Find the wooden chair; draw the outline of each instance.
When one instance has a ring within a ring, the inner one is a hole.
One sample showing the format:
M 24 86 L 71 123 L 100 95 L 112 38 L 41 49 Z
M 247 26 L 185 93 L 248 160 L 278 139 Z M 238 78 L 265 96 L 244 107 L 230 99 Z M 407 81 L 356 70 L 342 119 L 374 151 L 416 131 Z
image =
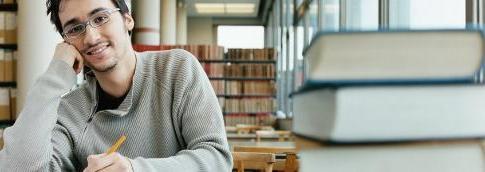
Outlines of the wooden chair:
M 234 165 L 234 169 L 237 169 L 237 172 L 244 172 L 245 169 L 258 170 L 264 170 L 264 172 L 272 172 L 274 163 L 275 163 L 275 155 L 271 153 L 246 152 L 232 152 L 233 159 Z
M 296 149 L 292 147 L 267 147 L 245 146 L 235 146 L 233 149 L 234 152 L 250 152 L 269 153 L 278 154 L 278 153 L 287 155 L 286 156 L 285 160 L 280 160 L 276 159 L 276 161 L 273 167 L 274 170 L 289 172 L 293 172 L 298 171 L 299 165 L 296 154 Z
M 291 139 L 291 131 L 285 130 L 258 130 L 254 133 L 256 133 L 256 141 L 259 142 L 260 142 L 262 137 L 267 136 L 278 136 L 278 141 L 282 142 L 286 140 L 290 141 Z

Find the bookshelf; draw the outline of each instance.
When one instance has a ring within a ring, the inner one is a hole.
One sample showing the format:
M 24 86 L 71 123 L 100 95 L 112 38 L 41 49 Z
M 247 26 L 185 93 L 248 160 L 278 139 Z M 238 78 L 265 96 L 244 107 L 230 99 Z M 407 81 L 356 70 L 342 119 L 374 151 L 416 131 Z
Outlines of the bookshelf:
M 4 43 L 0 44 L 0 49 L 6 49 L 13 50 L 17 50 L 17 44 L 9 44 Z
M 12 3 L 8 4 L 9 3 L 3 3 L 5 4 L 0 4 L 0 11 L 7 11 L 16 12 L 18 9 L 18 5 L 16 3 Z
M 16 121 L 12 120 L 0 120 L 0 128 L 5 128 L 1 126 L 7 126 L 14 125 L 12 124 Z
M 16 54 L 17 48 L 17 18 L 18 4 L 13 0 L 4 0 L 0 2 L 0 126 L 9 126 L 13 124 L 15 120 L 17 115 L 16 108 L 16 89 L 17 85 L 16 78 Z
M 274 60 L 236 60 L 224 59 L 222 60 L 199 60 L 199 62 L 208 63 L 257 63 L 255 64 L 268 63 L 274 64 L 277 62 Z
M 229 49 L 223 59 L 203 59 L 199 60 L 203 66 L 212 83 L 222 108 L 226 126 L 235 126 L 238 124 L 261 125 L 272 125 L 273 114 L 275 114 L 276 88 L 275 68 L 276 62 L 274 53 L 274 49 L 270 48 L 264 49 Z
M 210 80 L 224 80 L 241 81 L 245 81 L 258 80 L 262 81 L 269 80 L 275 80 L 275 78 L 256 77 L 209 77 Z

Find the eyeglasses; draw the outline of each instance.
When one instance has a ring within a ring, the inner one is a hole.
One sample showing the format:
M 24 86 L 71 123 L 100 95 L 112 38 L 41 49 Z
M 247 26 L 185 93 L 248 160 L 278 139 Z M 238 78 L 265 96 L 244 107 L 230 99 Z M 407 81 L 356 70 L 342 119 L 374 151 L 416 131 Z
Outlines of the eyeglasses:
M 85 32 L 86 30 L 87 25 L 89 25 L 94 28 L 96 28 L 110 21 L 110 14 L 111 14 L 120 10 L 119 8 L 114 8 L 116 9 L 108 9 L 97 13 L 92 16 L 85 22 L 67 26 L 68 27 L 64 28 L 63 35 L 66 39 L 72 39 L 76 38 Z

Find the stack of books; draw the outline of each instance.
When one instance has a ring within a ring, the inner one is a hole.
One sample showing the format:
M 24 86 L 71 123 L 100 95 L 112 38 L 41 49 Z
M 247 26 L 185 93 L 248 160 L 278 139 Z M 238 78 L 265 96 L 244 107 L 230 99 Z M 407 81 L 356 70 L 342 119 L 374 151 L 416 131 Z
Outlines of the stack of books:
M 326 146 L 318 149 L 301 152 L 301 171 L 330 171 L 335 172 L 358 171 L 362 172 L 393 171 L 485 171 L 484 160 L 485 143 L 481 140 L 485 135 L 485 87 L 483 79 L 484 34 L 479 30 L 414 30 L 416 31 L 349 32 L 320 33 L 305 52 L 305 81 L 302 89 L 292 94 L 294 114 L 293 132 L 299 136 L 320 142 Z

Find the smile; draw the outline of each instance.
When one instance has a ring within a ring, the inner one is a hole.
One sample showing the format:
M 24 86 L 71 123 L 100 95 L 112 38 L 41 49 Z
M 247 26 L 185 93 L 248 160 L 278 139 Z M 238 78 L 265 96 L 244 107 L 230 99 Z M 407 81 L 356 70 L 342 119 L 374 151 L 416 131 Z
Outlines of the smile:
M 94 47 L 89 48 L 87 51 L 85 51 L 87 55 L 97 55 L 101 53 L 109 47 L 109 43 L 101 43 Z

